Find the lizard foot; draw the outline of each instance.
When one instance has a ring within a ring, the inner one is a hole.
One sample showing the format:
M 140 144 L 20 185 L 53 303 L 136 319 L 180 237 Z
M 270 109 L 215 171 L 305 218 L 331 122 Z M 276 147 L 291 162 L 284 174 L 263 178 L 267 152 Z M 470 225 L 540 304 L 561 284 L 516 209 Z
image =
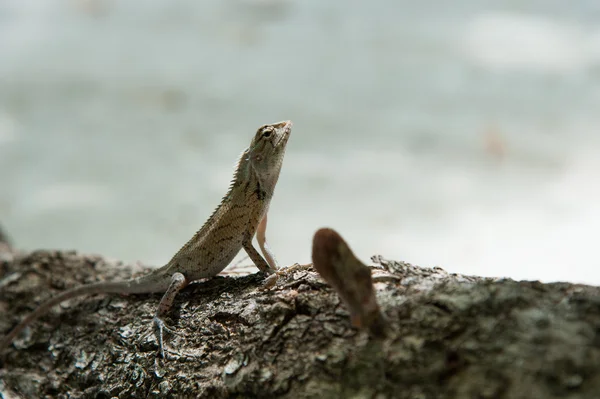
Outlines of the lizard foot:
M 277 283 L 280 277 L 280 276 L 300 270 L 308 270 L 313 266 L 310 264 L 303 265 L 296 263 L 290 266 L 277 269 L 274 273 L 268 276 L 259 290 L 267 290 L 273 288 Z
M 157 342 L 159 346 L 159 350 L 161 358 L 165 358 L 164 352 L 163 335 L 163 331 L 165 330 L 170 333 L 175 333 L 175 330 L 167 325 L 161 317 L 155 316 L 153 319 L 154 328 L 154 332 Z

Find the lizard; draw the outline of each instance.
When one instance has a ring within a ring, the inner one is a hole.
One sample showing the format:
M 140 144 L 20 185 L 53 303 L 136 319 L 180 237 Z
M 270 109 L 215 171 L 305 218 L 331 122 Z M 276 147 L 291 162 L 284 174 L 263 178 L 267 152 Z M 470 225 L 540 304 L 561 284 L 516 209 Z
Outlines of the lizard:
M 127 294 L 164 293 L 153 318 L 154 332 L 158 344 L 160 356 L 164 359 L 163 330 L 173 331 L 164 321 L 164 317 L 168 314 L 178 293 L 191 282 L 214 276 L 222 271 L 243 248 L 258 270 L 270 275 L 278 270 L 277 261 L 266 240 L 267 214 L 280 173 L 287 143 L 291 133 L 292 121 L 283 121 L 264 125 L 258 129 L 249 146 L 239 157 L 229 189 L 218 206 L 200 229 L 194 235 L 165 265 L 143 276 L 121 281 L 92 283 L 70 289 L 44 302 L 12 329 L 0 342 L 0 354 L 4 352 L 21 331 L 56 305 L 76 297 L 97 294 Z M 257 251 L 252 242 L 255 234 L 263 256 Z

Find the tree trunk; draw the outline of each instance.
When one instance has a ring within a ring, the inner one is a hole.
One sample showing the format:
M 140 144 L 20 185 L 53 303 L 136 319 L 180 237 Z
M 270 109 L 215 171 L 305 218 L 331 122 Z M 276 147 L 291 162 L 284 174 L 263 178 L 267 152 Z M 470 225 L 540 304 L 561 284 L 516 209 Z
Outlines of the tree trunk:
M 263 276 L 255 274 L 238 277 L 221 276 L 189 286 L 177 297 L 172 323 L 177 333 L 166 335 L 166 359 L 159 359 L 151 322 L 161 295 L 103 296 L 75 299 L 36 322 L 6 352 L 0 374 L 0 391 L 5 399 L 16 397 L 123 398 L 174 397 L 237 398 L 528 398 L 600 398 L 600 288 L 566 283 L 547 284 L 463 276 L 374 257 L 379 266 L 373 268 L 377 298 L 389 325 L 387 337 L 379 340 L 351 327 L 348 313 L 336 294 L 309 266 L 282 273 L 273 287 L 263 290 Z M 99 257 L 59 251 L 17 253 L 4 251 L 0 257 L 0 331 L 5 333 L 48 296 L 83 283 L 126 278 L 143 271 L 139 266 L 127 266 Z

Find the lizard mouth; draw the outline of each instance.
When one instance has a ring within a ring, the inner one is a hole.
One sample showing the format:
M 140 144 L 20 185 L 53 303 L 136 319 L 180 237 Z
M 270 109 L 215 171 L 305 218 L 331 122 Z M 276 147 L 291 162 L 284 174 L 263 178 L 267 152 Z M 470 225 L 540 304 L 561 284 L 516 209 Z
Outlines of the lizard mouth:
M 283 133 L 280 138 L 276 144 L 276 146 L 278 146 L 286 143 L 290 136 L 293 124 L 291 120 L 287 120 L 289 121 L 284 122 Z

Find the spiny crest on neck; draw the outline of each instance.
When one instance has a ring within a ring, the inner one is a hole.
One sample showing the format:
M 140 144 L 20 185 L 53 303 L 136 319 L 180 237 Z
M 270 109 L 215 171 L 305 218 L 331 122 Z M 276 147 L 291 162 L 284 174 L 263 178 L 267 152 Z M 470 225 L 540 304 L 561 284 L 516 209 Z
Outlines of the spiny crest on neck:
M 264 125 L 259 128 L 252 140 L 250 146 L 241 153 L 236 163 L 233 177 L 226 193 L 205 224 L 205 226 L 212 220 L 222 205 L 230 200 L 236 187 L 249 180 L 252 173 L 256 173 L 255 178 L 260 181 L 259 173 L 265 171 L 269 172 L 275 167 L 275 175 L 274 184 L 277 179 L 285 151 L 285 148 L 291 132 L 292 121 L 285 121 L 268 125 Z

